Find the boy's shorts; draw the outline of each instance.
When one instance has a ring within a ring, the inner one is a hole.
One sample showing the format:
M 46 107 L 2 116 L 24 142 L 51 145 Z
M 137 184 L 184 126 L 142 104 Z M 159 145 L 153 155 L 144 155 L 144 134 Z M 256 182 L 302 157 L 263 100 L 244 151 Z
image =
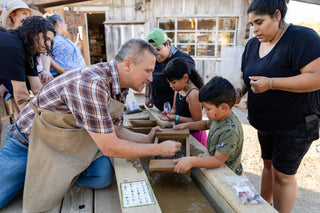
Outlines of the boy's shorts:
M 263 159 L 272 160 L 272 164 L 274 168 L 283 173 L 287 175 L 292 175 L 296 174 L 302 159 L 309 149 L 312 141 L 316 139 L 319 134 L 319 125 L 315 126 L 312 131 L 306 129 L 307 127 L 306 122 L 293 129 L 282 131 L 262 131 L 258 130 L 258 135 L 259 141 L 261 148 L 261 155 Z

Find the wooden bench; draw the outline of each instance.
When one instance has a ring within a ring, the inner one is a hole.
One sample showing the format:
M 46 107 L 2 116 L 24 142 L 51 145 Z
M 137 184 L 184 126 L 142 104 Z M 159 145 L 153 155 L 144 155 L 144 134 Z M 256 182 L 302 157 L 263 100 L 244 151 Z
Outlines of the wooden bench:
M 113 182 L 110 186 L 103 189 L 96 189 L 96 190 L 88 188 L 75 185 L 70 188 L 70 189 L 64 197 L 62 201 L 49 211 L 46 213 L 62 213 L 69 212 L 76 213 L 80 212 L 95 213 L 101 212 L 108 213 L 121 213 L 121 209 L 116 182 Z M 18 197 L 13 200 L 2 209 L 1 208 L 0 213 L 22 213 L 22 193 Z

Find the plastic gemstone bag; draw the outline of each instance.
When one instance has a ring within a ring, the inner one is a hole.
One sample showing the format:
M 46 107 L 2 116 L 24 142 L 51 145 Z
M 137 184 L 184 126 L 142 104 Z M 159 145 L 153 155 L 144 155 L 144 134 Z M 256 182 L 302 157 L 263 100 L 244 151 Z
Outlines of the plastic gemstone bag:
M 235 175 L 237 176 L 232 176 L 226 177 L 227 182 L 231 185 L 232 189 L 236 192 L 237 196 L 239 197 L 242 204 L 257 204 L 264 203 L 264 201 L 260 195 L 257 192 L 254 187 L 245 175 L 244 177 L 240 176 Z

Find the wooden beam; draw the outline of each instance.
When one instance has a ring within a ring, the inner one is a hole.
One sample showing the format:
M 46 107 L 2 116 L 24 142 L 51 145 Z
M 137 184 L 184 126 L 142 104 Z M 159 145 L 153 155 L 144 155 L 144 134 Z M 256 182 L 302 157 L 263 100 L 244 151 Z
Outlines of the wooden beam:
M 88 1 L 89 0 L 25 0 L 26 3 L 32 5 L 34 5 L 40 7 L 47 7 L 58 6 L 66 4 L 72 4 L 72 3 Z
M 162 128 L 172 128 L 174 126 L 174 122 L 166 121 L 161 120 L 158 116 L 162 114 L 161 113 L 156 107 L 150 108 L 149 109 L 146 105 L 145 107 L 146 111 L 157 121 L 158 125 Z

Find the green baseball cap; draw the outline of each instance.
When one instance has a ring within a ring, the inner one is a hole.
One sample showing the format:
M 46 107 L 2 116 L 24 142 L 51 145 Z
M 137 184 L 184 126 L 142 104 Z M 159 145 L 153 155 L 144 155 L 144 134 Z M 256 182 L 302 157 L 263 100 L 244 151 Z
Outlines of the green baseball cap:
M 170 42 L 173 41 L 169 38 L 168 37 L 164 30 L 163 30 L 159 28 L 154 28 L 151 30 L 150 31 L 147 36 L 147 41 L 153 40 L 154 42 L 150 43 L 155 47 L 159 46 L 163 44 L 167 41 L 169 40 Z

